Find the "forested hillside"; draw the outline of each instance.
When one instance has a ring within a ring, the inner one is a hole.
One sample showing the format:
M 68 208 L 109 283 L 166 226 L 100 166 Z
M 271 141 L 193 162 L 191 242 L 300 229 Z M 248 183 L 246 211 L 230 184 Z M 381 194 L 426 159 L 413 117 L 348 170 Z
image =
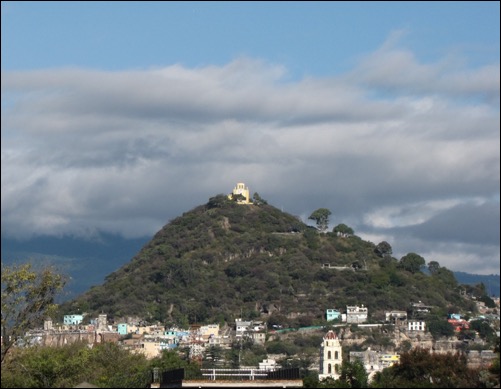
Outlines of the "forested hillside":
M 94 287 L 78 298 L 63 305 L 62 312 L 105 312 L 112 317 L 137 315 L 146 319 L 176 324 L 233 321 L 235 317 L 255 318 L 265 314 L 293 318 L 300 325 L 308 325 L 322 320 L 326 308 L 345 309 L 346 305 L 366 305 L 369 309 L 369 317 L 374 320 L 383 320 L 385 310 L 394 309 L 405 310 L 411 302 L 421 301 L 445 314 L 449 311 L 475 311 L 474 303 L 460 296 L 458 285 L 453 273 L 436 262 L 427 263 L 431 272 L 423 273 L 419 268 L 427 261 L 414 252 L 399 259 L 391 257 L 391 245 L 385 242 L 376 243 L 365 241 L 353 234 L 323 233 L 305 224 L 297 218 L 261 201 L 246 205 L 239 205 L 222 194 L 209 199 L 207 204 L 199 206 L 175 219 L 161 229 L 132 260 L 117 271 L 107 276 L 103 285 Z M 333 230 L 346 232 L 346 225 Z

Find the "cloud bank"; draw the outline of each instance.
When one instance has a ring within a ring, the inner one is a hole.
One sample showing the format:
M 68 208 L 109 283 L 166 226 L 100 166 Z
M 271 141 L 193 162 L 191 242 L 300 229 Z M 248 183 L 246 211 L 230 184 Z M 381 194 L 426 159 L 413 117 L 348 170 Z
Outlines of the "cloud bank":
M 2 235 L 21 238 L 43 235 L 94 236 L 102 231 L 133 237 L 152 235 L 165 223 L 216 194 L 230 192 L 236 181 L 243 181 L 272 204 L 305 219 L 320 206 L 332 210 L 331 226 L 346 222 L 357 234 L 376 243 L 386 239 L 397 256 L 413 251 L 452 269 L 484 274 L 499 273 L 499 182 L 500 172 L 499 63 L 479 68 L 462 68 L 448 59 L 432 64 L 421 63 L 412 53 L 389 42 L 365 57 L 350 72 L 335 77 L 288 80 L 285 67 L 250 58 L 238 58 L 224 66 L 189 68 L 178 65 L 143 70 L 105 71 L 74 68 L 2 73 Z

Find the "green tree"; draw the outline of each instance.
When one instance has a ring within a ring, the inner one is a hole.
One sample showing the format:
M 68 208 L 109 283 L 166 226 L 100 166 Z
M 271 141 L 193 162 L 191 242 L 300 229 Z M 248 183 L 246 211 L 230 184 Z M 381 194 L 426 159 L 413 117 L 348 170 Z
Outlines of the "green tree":
M 253 196 L 253 203 L 256 205 L 264 205 L 268 204 L 266 200 L 264 200 L 256 191 Z
M 333 232 L 337 234 L 349 235 L 353 235 L 354 234 L 354 230 L 345 224 L 340 224 L 335 227 L 334 226 Z
M 454 335 L 454 327 L 447 320 L 440 318 L 433 318 L 427 321 L 427 326 L 428 330 L 432 335 L 436 339 L 442 337 L 450 337 Z
M 489 308 L 496 308 L 497 305 L 496 304 L 489 296 L 485 295 L 478 298 L 479 301 L 484 302 L 486 307 Z
M 210 198 L 207 204 L 208 209 L 219 208 L 223 208 L 225 204 L 226 204 L 230 201 L 226 195 L 222 194 L 219 194 L 215 196 Z
M 1 302 L 1 326 L 2 332 L 1 361 L 3 362 L 8 351 L 19 339 L 23 337 L 27 330 L 41 324 L 44 318 L 54 314 L 57 306 L 54 302 L 56 296 L 63 288 L 66 283 L 66 277 L 58 273 L 52 267 L 46 267 L 38 271 L 33 269 L 31 264 L 26 264 L 7 266 L 1 265 L 1 283 L 2 287 Z
M 421 267 L 421 266 L 425 265 L 426 262 L 424 258 L 419 255 L 415 253 L 408 253 L 408 254 L 402 257 L 399 263 L 399 268 L 403 269 L 410 272 L 414 274 L 420 271 Z
M 307 219 L 316 221 L 317 227 L 320 231 L 324 232 L 328 229 L 329 219 L 330 214 L 331 216 L 331 212 L 329 209 L 325 208 L 320 208 L 316 210 L 309 216 L 309 218 Z
M 375 247 L 374 251 L 378 256 L 383 258 L 387 256 L 391 256 L 392 252 L 392 248 L 390 244 L 388 242 L 384 241 L 382 241 Z
M 437 279 L 441 281 L 440 282 L 448 288 L 451 289 L 456 287 L 457 285 L 457 281 L 455 277 L 453 272 L 445 267 L 440 267 L 431 276 Z
M 472 320 L 469 325 L 470 325 L 470 330 L 475 331 L 479 333 L 480 338 L 485 339 L 489 338 L 490 337 L 494 337 L 495 333 L 495 332 L 491 327 L 488 322 L 488 321 L 480 319 L 476 319 L 478 320 Z
M 344 360 L 341 366 L 340 375 L 338 379 L 334 379 L 330 377 L 325 378 L 318 383 L 318 388 L 368 388 L 368 375 L 361 361 L 356 360 L 352 362 Z
M 192 363 L 187 360 L 181 358 L 177 352 L 172 350 L 163 350 L 160 356 L 155 358 L 151 360 L 150 364 L 151 368 L 158 368 L 162 371 L 184 368 L 188 376 L 193 377 L 201 376 L 200 369 L 195 363 Z
M 341 367 L 341 372 L 339 380 L 347 384 L 347 386 L 342 387 L 357 388 L 368 388 L 368 375 L 361 361 L 357 360 L 352 362 L 344 360 Z
M 399 363 L 376 374 L 370 387 L 379 388 L 469 388 L 482 387 L 480 381 L 478 371 L 468 368 L 465 354 L 440 354 L 432 353 L 427 349 L 418 348 L 402 354 Z
M 131 353 L 117 345 L 110 343 L 98 344 L 91 349 L 84 343 L 77 343 L 58 347 L 41 347 L 17 348 L 13 350 L 2 364 L 1 387 L 44 388 L 63 388 L 74 387 L 83 381 L 86 381 L 103 388 L 126 388 L 147 387 L 151 379 L 151 371 L 149 363 L 144 355 Z
M 428 269 L 431 275 L 436 274 L 440 268 L 440 264 L 436 261 L 431 261 L 429 262 L 428 263 Z

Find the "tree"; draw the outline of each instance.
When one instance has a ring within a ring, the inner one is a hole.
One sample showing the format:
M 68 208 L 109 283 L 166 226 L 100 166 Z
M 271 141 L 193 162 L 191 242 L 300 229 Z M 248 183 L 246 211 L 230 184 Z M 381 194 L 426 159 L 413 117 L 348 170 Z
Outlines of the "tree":
M 253 203 L 256 205 L 263 205 L 267 204 L 267 201 L 262 198 L 261 197 L 256 191 L 253 196 Z
M 183 368 L 189 376 L 194 377 L 200 375 L 200 370 L 196 363 L 192 363 L 188 360 L 182 359 L 176 351 L 172 350 L 163 350 L 160 356 L 156 357 L 150 361 L 150 366 L 153 368 L 158 368 L 162 371 L 170 370 Z
M 390 256 L 392 253 L 392 249 L 391 245 L 387 242 L 385 241 L 383 241 L 379 243 L 374 250 L 374 251 L 378 256 L 384 258 L 382 257 Z
M 140 388 L 149 387 L 151 380 L 151 368 L 157 366 L 148 361 L 144 355 L 130 352 L 115 344 L 107 342 L 95 345 L 90 349 L 84 341 L 57 347 L 47 347 L 39 346 L 14 349 L 2 365 L 1 387 L 42 388 L 70 388 L 74 387 L 83 381 L 87 381 L 101 388 Z
M 66 283 L 66 277 L 58 273 L 51 267 L 44 268 L 39 271 L 33 270 L 31 264 L 27 264 L 8 266 L 1 265 L 1 275 L 2 292 L 1 297 L 1 320 L 2 332 L 1 361 L 3 362 L 7 353 L 17 340 L 24 336 L 27 330 L 41 323 L 43 319 L 54 313 L 57 306 L 54 302 L 55 297 L 63 288 Z
M 354 234 L 354 230 L 345 224 L 340 224 L 335 227 L 334 226 L 333 232 L 337 234 L 338 235 L 352 235 Z
M 431 275 L 435 274 L 439 271 L 440 267 L 440 264 L 436 261 L 432 261 L 428 262 L 428 269 Z
M 421 266 L 425 265 L 426 262 L 424 258 L 419 255 L 415 253 L 408 253 L 408 254 L 402 257 L 399 264 L 399 267 L 414 274 L 420 271 L 421 267 Z
M 328 209 L 324 208 L 320 208 L 316 210 L 309 216 L 309 218 L 307 219 L 316 221 L 317 227 L 320 231 L 324 232 L 328 229 L 329 219 L 330 214 L 331 216 L 331 211 Z
M 450 337 L 454 335 L 454 328 L 451 323 L 441 318 L 433 317 L 427 321 L 427 326 L 428 330 L 432 335 L 436 339 L 443 337 Z
M 328 377 L 320 381 L 316 387 L 321 388 L 368 388 L 368 375 L 361 361 L 356 360 L 352 362 L 345 360 L 341 366 L 340 376 L 337 380 L 331 377 Z
M 370 387 L 379 388 L 463 388 L 486 387 L 481 385 L 479 371 L 471 369 L 467 366 L 467 357 L 463 354 L 454 354 L 450 353 L 444 354 L 432 353 L 427 349 L 418 348 L 402 353 L 399 363 L 385 369 L 381 372 L 377 372 Z
M 230 201 L 226 195 L 222 194 L 219 194 L 215 196 L 210 198 L 207 204 L 208 209 L 219 208 L 223 208 L 225 204 L 226 204 Z
M 339 379 L 344 382 L 351 388 L 368 388 L 368 375 L 362 362 L 358 360 L 351 362 L 346 360 L 342 362 L 341 370 L 341 374 Z

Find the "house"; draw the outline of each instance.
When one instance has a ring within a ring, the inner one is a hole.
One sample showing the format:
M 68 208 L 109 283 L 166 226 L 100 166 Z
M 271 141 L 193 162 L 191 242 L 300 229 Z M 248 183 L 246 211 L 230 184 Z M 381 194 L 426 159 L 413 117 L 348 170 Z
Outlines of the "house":
M 463 330 L 468 330 L 470 327 L 469 322 L 463 319 L 458 319 L 460 320 L 454 319 L 448 319 L 448 321 L 454 328 L 455 332 L 460 332 Z
M 340 377 L 341 366 L 342 362 L 342 348 L 339 340 L 336 333 L 331 330 L 324 336 L 321 346 L 319 377 L 320 380 L 330 377 L 337 379 Z
M 157 339 L 145 339 L 141 344 L 140 348 L 137 351 L 143 354 L 147 359 L 151 359 L 156 357 L 160 355 L 162 349 L 166 349 L 167 348 L 166 344 L 162 345 L 163 342 Z
M 252 341 L 256 344 L 259 344 L 264 345 L 266 341 L 266 334 L 263 332 L 253 332 L 250 334 L 250 338 L 254 340 Z
M 236 320 L 235 318 L 236 326 L 236 337 L 239 338 L 240 338 L 249 331 L 252 324 L 252 322 L 250 321 L 242 321 L 242 319 L 241 318 L 237 318 Z
M 417 303 L 412 303 L 410 309 L 411 315 L 412 317 L 416 317 L 426 315 L 432 311 L 430 310 L 434 307 L 425 304 L 420 301 Z
M 127 324 L 125 323 L 119 323 L 117 326 L 117 332 L 121 335 L 127 335 Z
M 424 321 L 410 321 L 407 323 L 407 327 L 408 331 L 425 331 L 425 329 L 426 325 Z
M 224 349 L 231 349 L 232 342 L 232 338 L 229 336 L 217 336 L 215 337 L 209 338 L 209 346 L 218 346 Z
M 356 360 L 360 361 L 364 366 L 364 367 L 369 374 L 372 372 L 381 370 L 379 363 L 379 353 L 369 348 L 364 351 L 349 351 L 349 360 L 352 362 Z
M 368 310 L 362 303 L 362 307 L 356 306 L 347 306 L 346 313 L 346 322 L 349 323 L 362 323 L 367 321 L 368 315 Z
M 64 315 L 63 320 L 64 324 L 67 325 L 79 325 L 83 320 L 83 315 L 75 314 L 71 315 Z
M 259 362 L 259 370 L 269 371 L 273 371 L 277 370 L 282 367 L 281 366 L 277 364 L 275 360 L 273 359 L 265 359 L 261 362 Z
M 405 311 L 388 311 L 390 312 L 385 312 L 385 316 L 386 322 L 388 322 L 397 326 L 405 326 L 407 319 L 407 312 Z
M 330 321 L 342 318 L 341 317 L 341 313 L 339 310 L 335 309 L 327 309 L 326 312 L 326 320 L 329 321 Z
M 400 358 L 400 355 L 387 353 L 388 354 L 383 354 L 379 356 L 379 360 L 380 364 L 383 368 L 389 367 L 399 362 Z
M 200 327 L 200 333 L 203 339 L 203 340 L 208 341 L 210 337 L 215 337 L 219 335 L 219 324 L 208 324 L 210 325 L 205 325 Z

